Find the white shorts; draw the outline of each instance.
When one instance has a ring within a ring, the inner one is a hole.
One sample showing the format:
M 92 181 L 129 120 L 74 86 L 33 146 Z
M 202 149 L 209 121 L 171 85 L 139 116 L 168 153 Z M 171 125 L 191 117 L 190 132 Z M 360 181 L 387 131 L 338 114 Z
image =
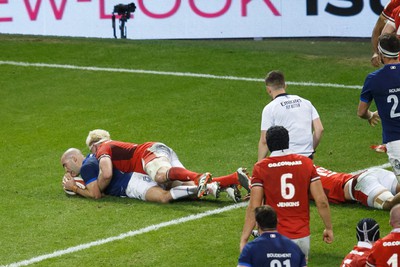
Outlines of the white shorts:
M 386 144 L 388 158 L 391 165 L 396 176 L 400 176 L 400 139 L 399 141 L 395 141 L 389 142 Z
M 385 191 L 389 191 L 392 195 L 396 195 L 396 188 L 398 183 L 396 177 L 393 172 L 383 169 L 376 168 L 372 168 L 361 174 L 357 179 L 357 183 L 354 188 L 358 192 L 359 196 L 355 197 L 357 200 L 370 207 L 374 207 L 374 198 L 378 196 L 381 192 Z
M 144 171 L 154 180 L 157 172 L 159 168 L 164 167 L 180 167 L 184 168 L 183 164 L 180 161 L 176 153 L 169 147 L 162 143 L 154 143 L 151 147 L 147 149 L 146 156 L 142 159 L 142 163 Z
M 299 246 L 301 250 L 305 255 L 306 259 L 308 259 L 310 248 L 310 236 L 307 236 L 302 238 L 296 239 L 290 239 Z
M 126 193 L 127 197 L 141 200 L 146 201 L 145 197 L 148 190 L 153 187 L 159 185 L 151 179 L 148 175 L 143 174 L 134 172 L 132 175 L 130 180 L 126 189 Z

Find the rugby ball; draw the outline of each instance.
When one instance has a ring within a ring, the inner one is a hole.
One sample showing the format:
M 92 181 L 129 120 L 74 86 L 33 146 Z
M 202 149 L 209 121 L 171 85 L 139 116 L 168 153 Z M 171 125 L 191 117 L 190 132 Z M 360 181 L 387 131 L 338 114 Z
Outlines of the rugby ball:
M 84 180 L 80 177 L 78 176 L 73 178 L 76 184 L 79 188 L 84 189 L 86 188 Z M 64 192 L 69 195 L 76 195 L 76 193 L 71 190 L 66 189 L 63 187 Z M 64 180 L 64 177 L 63 178 Z

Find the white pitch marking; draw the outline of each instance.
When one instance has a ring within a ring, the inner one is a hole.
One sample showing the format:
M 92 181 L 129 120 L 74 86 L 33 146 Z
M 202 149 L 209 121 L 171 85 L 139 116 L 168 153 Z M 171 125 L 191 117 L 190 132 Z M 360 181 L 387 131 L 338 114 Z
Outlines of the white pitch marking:
M 2 266 L 0 267 L 14 267 L 25 266 L 39 262 L 48 259 L 58 257 L 63 255 L 80 251 L 92 247 L 101 245 L 130 237 L 157 230 L 165 227 L 203 218 L 204 217 L 247 206 L 247 202 L 243 202 L 241 203 L 232 205 L 219 209 L 207 211 L 199 214 L 191 215 L 155 225 L 152 225 L 138 230 L 132 231 L 115 236 L 68 248 L 63 250 L 59 250 L 52 253 L 43 255 L 26 260 Z M 29 67 L 38 67 L 57 68 L 79 70 L 112 72 L 150 74 L 157 75 L 182 76 L 217 79 L 236 80 L 258 82 L 262 82 L 265 80 L 263 79 L 229 76 L 221 76 L 206 74 L 187 73 L 177 72 L 168 72 L 130 69 L 116 68 L 86 67 L 79 66 L 41 63 L 33 63 L 9 61 L 0 61 L 0 65 L 9 65 Z M 287 84 L 302 86 L 329 87 L 355 89 L 360 89 L 363 87 L 356 85 L 348 85 L 324 83 L 298 82 L 287 82 Z M 390 164 L 384 164 L 376 167 L 386 168 L 390 166 Z M 352 173 L 359 173 L 361 170 Z
M 36 63 L 21 62 L 9 61 L 0 61 L 0 65 L 9 65 L 29 67 L 39 67 L 52 68 L 71 69 L 75 70 L 96 71 L 110 72 L 131 73 L 148 74 L 155 75 L 178 76 L 213 79 L 234 80 L 242 81 L 259 82 L 264 82 L 264 79 L 257 78 L 253 78 L 230 76 L 220 76 L 216 75 L 195 73 L 185 72 L 172 72 L 160 71 L 144 70 L 136 69 L 114 68 L 92 67 L 85 66 L 65 65 L 58 64 Z M 320 87 L 331 87 L 335 88 L 356 89 L 362 89 L 362 86 L 356 85 L 349 85 L 326 83 L 298 82 L 293 82 L 287 81 L 286 83 L 289 85 L 303 86 Z
M 202 213 L 190 215 L 188 216 L 154 225 L 149 226 L 141 229 L 124 233 L 117 236 L 111 237 L 72 247 L 63 250 L 59 250 L 52 253 L 43 255 L 26 260 L 14 263 L 0 267 L 14 267 L 25 266 L 43 261 L 48 259 L 57 257 L 87 249 L 92 247 L 101 245 L 115 241 L 124 239 L 128 237 L 131 237 L 145 233 L 158 230 L 158 229 L 187 222 L 190 221 L 200 219 L 212 215 L 221 213 L 246 206 L 248 202 L 244 202 L 232 205 L 221 208 L 207 211 Z
M 155 225 L 153 225 L 137 230 L 121 234 L 120 235 L 99 240 L 84 244 L 79 245 L 62 250 L 59 250 L 52 253 L 39 256 L 26 260 L 14 263 L 7 265 L 0 266 L 1 267 L 14 267 L 25 266 L 46 260 L 47 259 L 53 258 L 76 252 L 115 241 L 124 239 L 128 237 L 131 237 L 145 233 L 158 230 L 158 229 L 186 222 L 203 218 L 212 215 L 221 213 L 235 209 L 247 206 L 248 202 L 243 202 L 236 204 L 227 206 L 223 208 L 212 210 L 207 211 L 202 213 L 191 215 L 177 219 Z M 390 163 L 388 163 L 377 166 L 373 166 L 368 168 L 385 168 L 390 167 Z M 356 174 L 366 169 L 363 169 L 351 173 Z

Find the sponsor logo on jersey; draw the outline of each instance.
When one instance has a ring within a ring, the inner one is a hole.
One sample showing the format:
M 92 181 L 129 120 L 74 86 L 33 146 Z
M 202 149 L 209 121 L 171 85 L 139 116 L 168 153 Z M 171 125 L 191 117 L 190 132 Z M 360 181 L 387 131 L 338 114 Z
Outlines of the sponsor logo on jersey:
M 400 241 L 392 241 L 390 242 L 383 242 L 383 246 L 385 247 L 396 246 L 400 246 Z
M 283 106 L 287 109 L 290 109 L 300 107 L 300 103 L 302 102 L 301 99 L 292 99 L 294 100 L 289 100 L 281 102 L 281 106 Z
M 277 167 L 289 166 L 302 165 L 302 161 L 298 160 L 299 161 L 285 161 L 274 163 L 270 163 L 269 162 L 268 167 L 272 168 Z

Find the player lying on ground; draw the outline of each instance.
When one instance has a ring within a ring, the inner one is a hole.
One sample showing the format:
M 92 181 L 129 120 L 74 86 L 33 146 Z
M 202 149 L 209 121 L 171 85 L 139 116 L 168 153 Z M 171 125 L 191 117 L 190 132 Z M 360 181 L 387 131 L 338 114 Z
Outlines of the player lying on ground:
M 65 171 L 63 182 L 63 188 L 85 197 L 97 199 L 101 198 L 103 194 L 124 197 L 136 198 L 144 201 L 148 201 L 166 203 L 176 199 L 197 195 L 197 186 L 192 182 L 183 182 L 177 181 L 160 185 L 154 182 L 148 175 L 141 173 L 124 173 L 115 168 L 113 170 L 113 177 L 104 191 L 100 190 L 97 179 L 99 172 L 99 164 L 97 158 L 91 153 L 85 158 L 80 150 L 74 148 L 70 148 L 61 156 L 61 163 Z M 244 168 L 239 168 L 236 172 L 230 175 L 214 178 L 212 183 L 207 184 L 207 193 L 219 198 L 221 188 L 225 189 L 229 197 L 236 202 L 241 198 L 240 191 L 237 186 L 240 185 L 247 189 L 249 186 L 248 177 Z M 85 188 L 79 188 L 73 178 L 80 175 L 86 184 Z
M 105 189 L 108 184 L 111 180 L 114 168 L 124 172 L 136 172 L 148 175 L 155 182 L 159 184 L 169 183 L 175 181 L 180 181 L 185 182 L 192 181 L 198 186 L 197 191 L 197 197 L 200 199 L 207 190 L 207 183 L 211 182 L 212 178 L 210 173 L 198 173 L 186 169 L 180 161 L 176 153 L 171 148 L 164 144 L 159 142 L 147 142 L 142 144 L 138 144 L 111 140 L 109 132 L 101 129 L 90 131 L 86 139 L 86 143 L 91 152 L 96 155 L 97 159 L 99 160 L 100 174 L 98 177 L 98 185 L 101 190 Z M 244 187 L 249 191 L 248 185 Z
M 358 202 L 366 206 L 379 209 L 389 210 L 396 204 L 400 203 L 400 186 L 393 172 L 379 168 L 373 168 L 358 174 L 338 173 L 319 166 L 316 166 L 322 185 L 330 203 L 334 203 L 336 204 L 348 202 Z

